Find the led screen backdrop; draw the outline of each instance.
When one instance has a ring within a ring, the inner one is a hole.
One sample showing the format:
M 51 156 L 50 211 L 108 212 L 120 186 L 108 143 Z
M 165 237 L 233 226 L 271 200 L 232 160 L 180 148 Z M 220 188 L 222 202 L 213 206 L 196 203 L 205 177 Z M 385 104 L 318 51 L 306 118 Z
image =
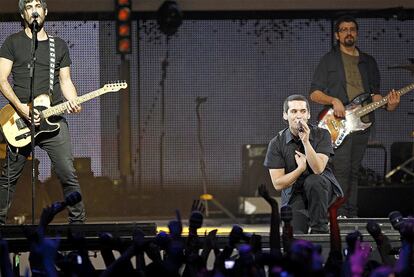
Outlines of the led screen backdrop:
M 282 103 L 286 96 L 293 93 L 307 94 L 313 71 L 320 57 L 330 49 L 332 41 L 331 22 L 326 20 L 310 20 L 306 19 L 284 20 L 259 19 L 255 20 L 190 20 L 184 21 L 178 32 L 167 41 L 153 20 L 140 20 L 134 23 L 134 53 L 126 57 L 131 61 L 130 105 L 131 110 L 133 185 L 148 187 L 160 184 L 160 168 L 162 163 L 164 186 L 201 187 L 202 181 L 200 170 L 200 138 L 204 149 L 204 159 L 209 186 L 231 187 L 240 186 L 242 168 L 241 153 L 242 146 L 246 144 L 265 144 L 282 128 L 286 126 L 282 119 Z M 69 45 L 73 63 L 72 74 L 80 94 L 95 90 L 107 82 L 119 79 L 120 58 L 115 49 L 115 21 L 72 21 L 68 22 L 47 22 L 49 33 L 62 37 Z M 84 104 L 82 114 L 68 116 L 73 144 L 75 157 L 91 157 L 94 176 L 107 176 L 113 179 L 119 178 L 118 131 L 119 94 L 110 94 Z M 359 47 L 377 58 L 382 76 L 382 94 L 393 88 L 400 88 L 414 81 L 413 75 L 403 69 L 389 69 L 390 65 L 409 64 L 408 58 L 414 58 L 414 22 L 377 19 L 360 19 Z M 377 124 L 372 138 L 389 148 L 394 141 L 413 141 L 409 134 L 414 130 L 413 106 L 414 93 L 403 97 L 400 107 L 396 113 L 377 112 Z M 363 164 L 379 173 L 383 170 L 381 152 L 369 151 Z M 0 43 L 8 35 L 20 29 L 20 23 L 3 21 L 0 25 Z M 40 161 L 40 179 L 45 180 L 50 174 L 50 164 L 44 153 L 37 151 Z M 321 107 L 312 104 L 313 121 Z M 197 98 L 202 100 L 199 109 L 201 124 L 197 120 Z M 201 137 L 196 136 L 200 126 Z M 1 97 L 1 105 L 7 102 Z

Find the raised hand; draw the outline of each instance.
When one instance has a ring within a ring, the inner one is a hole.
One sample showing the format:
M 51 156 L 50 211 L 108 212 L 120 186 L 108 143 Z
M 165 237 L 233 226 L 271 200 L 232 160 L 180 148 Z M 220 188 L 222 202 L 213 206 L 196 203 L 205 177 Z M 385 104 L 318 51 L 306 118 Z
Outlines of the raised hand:
M 145 242 L 145 236 L 144 232 L 140 229 L 136 229 L 133 234 L 133 243 L 135 251 L 138 252 L 143 251 L 143 249 Z
M 351 257 L 350 258 L 350 268 L 352 276 L 362 276 L 362 274 L 364 270 L 365 265 L 367 262 L 372 249 L 370 244 L 366 242 L 362 242 L 358 240 L 356 242 L 355 250 Z
M 192 234 L 197 234 L 197 229 L 201 228 L 203 224 L 203 214 L 205 210 L 204 203 L 200 200 L 194 200 L 192 205 L 191 212 L 192 210 L 189 220 L 189 232 Z
M 179 210 L 176 210 L 176 220 L 171 220 L 168 225 L 168 227 L 170 231 L 171 237 L 174 239 L 181 237 L 182 231 L 182 227 L 181 216 Z
M 342 204 L 346 202 L 346 198 L 344 197 L 337 197 L 333 203 L 329 206 L 328 211 L 330 215 L 334 213 L 335 211 L 335 218 L 336 216 L 337 211 Z
M 199 211 L 199 212 L 204 214 L 205 210 L 205 207 L 202 201 L 198 199 L 196 200 L 194 200 L 192 204 L 191 211 Z
M 307 143 L 309 141 L 310 129 L 306 122 L 304 121 L 300 121 L 301 127 L 301 131 L 298 132 L 299 137 L 303 143 Z
M 13 276 L 12 267 L 10 260 L 9 255 L 8 245 L 6 241 L 0 238 L 0 275 L 6 277 L 11 277 Z
M 52 222 L 56 214 L 54 209 L 53 206 L 46 206 L 42 211 L 42 213 L 40 219 L 39 226 L 43 228 L 47 228 L 45 227 Z
M 244 231 L 243 230 L 240 226 L 236 225 L 234 225 L 229 235 L 229 245 L 234 247 L 235 245 L 239 243 L 242 238 L 243 240 L 244 235 Z
M 268 190 L 264 184 L 261 184 L 258 188 L 258 192 L 261 197 L 265 199 L 267 203 L 273 207 L 275 206 L 277 208 L 278 203 L 277 202 L 274 198 L 271 197 Z

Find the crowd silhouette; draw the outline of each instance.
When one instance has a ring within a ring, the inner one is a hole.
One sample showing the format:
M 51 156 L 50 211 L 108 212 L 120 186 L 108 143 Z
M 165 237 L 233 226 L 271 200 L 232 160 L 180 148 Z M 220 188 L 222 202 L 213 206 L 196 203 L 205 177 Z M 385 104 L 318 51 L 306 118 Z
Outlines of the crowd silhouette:
M 202 201 L 194 200 L 188 222 L 189 232 L 187 237 L 182 236 L 183 226 L 180 212 L 176 210 L 176 218 L 170 221 L 168 225 L 169 232 L 159 232 L 154 238 L 147 238 L 141 230 L 137 229 L 132 235 L 132 242 L 115 237 L 110 233 L 99 233 L 100 250 L 106 269 L 97 271 L 91 262 L 86 245 L 86 238 L 78 234 L 70 234 L 69 239 L 73 250 L 67 253 L 59 251 L 60 238 L 49 238 L 44 236 L 49 224 L 57 213 L 62 210 L 62 205 L 52 205 L 43 209 L 37 231 L 25 234 L 31 245 L 29 259 L 30 267 L 25 274 L 35 276 L 218 276 L 277 276 L 281 277 L 296 276 L 371 276 L 375 277 L 406 276 L 414 276 L 413 263 L 414 218 L 404 218 L 397 211 L 389 215 L 393 226 L 401 234 L 401 245 L 397 251 L 392 247 L 389 238 L 382 232 L 379 224 L 374 221 L 368 221 L 367 230 L 377 245 L 370 245 L 359 231 L 354 231 L 346 235 L 346 255 L 343 250 L 336 212 L 345 199 L 339 197 L 330 206 L 328 212 L 330 224 L 330 248 L 327 260 L 323 259 L 321 246 L 308 241 L 294 238 L 290 221 L 293 214 L 287 205 L 279 210 L 278 202 L 271 197 L 265 186 L 261 185 L 257 190 L 271 207 L 269 243 L 269 248 L 263 249 L 261 235 L 246 233 L 239 225 L 234 225 L 223 248 L 218 246 L 217 230 L 213 230 L 204 236 L 199 236 L 197 230 L 203 226 L 204 205 Z M 15 277 L 10 259 L 7 242 L 0 238 L 0 255 L 1 277 Z M 381 263 L 371 257 L 373 247 L 377 248 L 381 258 Z M 214 265 L 208 266 L 209 255 L 214 255 Z M 113 251 L 118 251 L 121 255 L 116 259 Z M 135 258 L 135 263 L 130 262 Z

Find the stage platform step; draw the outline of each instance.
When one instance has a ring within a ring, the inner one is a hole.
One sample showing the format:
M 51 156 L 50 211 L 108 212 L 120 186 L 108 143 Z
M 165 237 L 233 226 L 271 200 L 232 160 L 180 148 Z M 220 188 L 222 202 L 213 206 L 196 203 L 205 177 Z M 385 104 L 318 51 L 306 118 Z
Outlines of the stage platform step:
M 168 220 L 148 222 L 101 222 L 81 224 L 52 224 L 48 226 L 46 233 L 47 237 L 60 237 L 61 241 L 61 250 L 71 250 L 71 246 L 68 240 L 68 235 L 71 231 L 74 235 L 80 233 L 86 238 L 87 248 L 93 250 L 99 249 L 99 243 L 98 236 L 100 233 L 107 232 L 111 233 L 114 237 L 118 237 L 127 243 L 131 241 L 133 232 L 138 228 L 142 230 L 147 238 L 151 239 L 160 231 L 168 231 Z M 390 239 L 393 244 L 398 245 L 400 240 L 400 236 L 398 232 L 394 230 L 389 222 L 387 218 L 354 218 L 350 219 L 340 219 L 339 223 L 343 242 L 347 234 L 355 230 L 359 230 L 363 235 L 366 240 L 374 242 L 366 230 L 366 225 L 369 220 L 374 220 L 380 225 L 382 230 Z M 27 251 L 29 246 L 25 234 L 35 231 L 37 225 L 7 225 L 5 226 L 0 226 L 0 235 L 3 239 L 8 240 L 10 251 L 15 252 L 22 252 Z M 203 228 L 199 229 L 199 235 L 202 237 L 210 231 L 214 229 L 218 229 L 217 233 L 219 245 L 224 246 L 227 242 L 227 237 L 234 223 L 227 219 L 206 219 Z M 262 236 L 263 247 L 268 247 L 270 226 L 269 223 L 262 223 L 258 224 L 238 224 L 248 233 L 254 233 Z M 309 240 L 320 244 L 325 248 L 330 246 L 329 234 L 324 235 L 295 235 L 295 238 Z M 188 234 L 187 221 L 183 219 L 183 234 L 184 238 Z
M 87 248 L 90 249 L 98 249 L 99 244 L 98 235 L 105 232 L 111 233 L 114 237 L 118 237 L 126 241 L 130 241 L 134 230 L 139 229 L 143 231 L 146 237 L 151 238 L 155 236 L 157 232 L 157 225 L 153 222 L 120 222 L 110 223 L 107 222 L 103 223 L 70 224 L 50 224 L 46 231 L 46 237 L 60 237 L 60 250 L 71 250 L 72 248 L 68 239 L 69 234 L 80 234 L 86 238 Z M 32 233 L 36 231 L 37 225 L 5 225 L 0 227 L 0 236 L 8 242 L 10 252 L 26 252 L 30 248 L 26 238 L 26 234 Z

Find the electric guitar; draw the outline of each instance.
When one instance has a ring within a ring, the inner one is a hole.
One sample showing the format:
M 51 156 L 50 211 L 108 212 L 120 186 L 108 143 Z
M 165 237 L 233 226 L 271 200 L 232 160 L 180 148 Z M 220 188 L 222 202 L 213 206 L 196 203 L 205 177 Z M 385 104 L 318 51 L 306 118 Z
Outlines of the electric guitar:
M 0 110 L 0 123 L 3 134 L 8 143 L 13 146 L 19 148 L 28 145 L 31 141 L 30 123 L 19 115 L 11 104 L 8 104 Z M 41 94 L 33 100 L 34 108 L 38 110 L 40 114 L 40 125 L 35 126 L 35 137 L 44 134 L 56 132 L 60 127 L 59 123 L 55 121 L 53 116 L 63 114 L 67 109 L 68 101 L 54 106 L 51 106 L 50 96 L 47 94 Z M 105 85 L 99 89 L 75 98 L 75 102 L 79 104 L 110 92 L 115 92 L 127 88 L 127 82 L 113 82 Z M 30 108 L 31 103 L 27 104 Z
M 326 129 L 330 132 L 333 147 L 338 148 L 342 143 L 346 136 L 353 132 L 367 129 L 372 124 L 371 122 L 367 123 L 362 122 L 361 117 L 362 117 L 383 106 L 388 103 L 388 97 L 383 97 L 379 102 L 373 102 L 363 106 L 362 104 L 370 95 L 366 93 L 355 98 L 349 105 L 345 106 L 345 118 L 335 117 L 333 108 L 327 108 L 321 111 L 318 117 L 318 127 Z M 401 96 L 413 90 L 414 88 L 414 83 L 413 83 L 397 91 L 397 93 Z

